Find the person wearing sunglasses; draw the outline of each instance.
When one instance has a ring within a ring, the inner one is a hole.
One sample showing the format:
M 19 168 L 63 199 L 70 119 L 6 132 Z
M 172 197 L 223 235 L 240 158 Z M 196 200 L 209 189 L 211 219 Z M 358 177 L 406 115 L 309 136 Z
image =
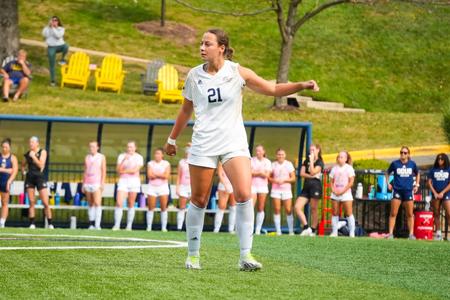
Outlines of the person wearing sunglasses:
M 414 240 L 415 238 L 413 233 L 414 221 L 413 210 L 414 206 L 413 199 L 413 195 L 418 191 L 420 179 L 419 171 L 415 162 L 410 159 L 410 149 L 406 146 L 402 146 L 400 153 L 400 159 L 393 161 L 388 168 L 386 175 L 386 182 L 389 182 L 389 176 L 393 174 L 394 178 L 393 183 L 388 185 L 389 190 L 393 190 L 393 198 L 391 201 L 391 207 L 389 219 L 389 239 L 393 239 L 394 237 L 393 233 L 396 221 L 396 218 L 401 204 L 404 208 L 406 213 L 409 232 L 409 239 Z
M 432 203 L 434 218 L 434 222 L 436 230 L 434 239 L 440 241 L 442 239 L 440 216 L 441 205 L 443 205 L 445 210 L 446 215 L 447 223 L 450 223 L 450 165 L 448 156 L 444 153 L 439 153 L 436 158 L 433 166 L 430 170 L 428 174 L 428 180 L 427 182 L 432 194 Z
M 65 29 L 58 16 L 54 16 L 50 18 L 48 25 L 43 28 L 42 34 L 45 39 L 47 46 L 48 46 L 47 51 L 49 63 L 50 81 L 51 79 L 50 86 L 56 86 L 55 78 L 56 53 L 63 53 L 59 64 L 66 64 L 65 57 L 69 50 L 69 46 L 64 40 Z

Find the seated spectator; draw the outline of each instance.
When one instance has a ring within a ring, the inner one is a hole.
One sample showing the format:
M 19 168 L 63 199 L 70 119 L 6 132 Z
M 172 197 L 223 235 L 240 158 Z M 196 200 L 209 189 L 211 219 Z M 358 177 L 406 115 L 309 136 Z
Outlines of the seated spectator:
M 25 92 L 28 87 L 30 79 L 31 71 L 31 65 L 26 61 L 27 55 L 26 50 L 19 50 L 18 55 L 16 59 L 6 64 L 0 71 L 3 76 L 3 101 L 8 102 L 10 90 L 12 85 L 18 85 L 17 91 L 14 93 L 13 101 L 17 101 L 21 95 Z

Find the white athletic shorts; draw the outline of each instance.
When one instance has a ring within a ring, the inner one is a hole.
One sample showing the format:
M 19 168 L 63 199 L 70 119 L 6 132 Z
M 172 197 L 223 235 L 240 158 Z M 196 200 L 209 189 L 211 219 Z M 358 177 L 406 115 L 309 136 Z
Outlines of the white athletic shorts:
M 93 193 L 99 190 L 100 188 L 100 184 L 83 184 L 83 190 L 86 192 Z
M 156 197 L 168 195 L 170 194 L 169 186 L 166 184 L 161 185 L 157 186 L 149 184 L 148 186 L 147 195 Z
M 191 186 L 189 185 L 180 185 L 179 188 L 179 197 L 188 198 L 192 197 L 191 196 Z
M 141 191 L 141 185 L 140 178 L 138 177 L 130 177 L 128 178 L 120 178 L 118 184 L 117 191 L 129 192 L 133 192 L 138 193 Z
M 229 160 L 232 158 L 241 156 L 251 158 L 250 154 L 248 149 L 244 149 L 242 150 L 238 150 L 231 152 L 226 153 L 222 155 L 210 156 L 200 156 L 190 153 L 189 153 L 187 162 L 190 164 L 197 166 L 211 168 L 217 168 L 217 166 L 219 161 L 219 159 L 222 164 L 224 164 Z
M 331 198 L 332 200 L 342 202 L 353 201 L 353 198 L 351 194 L 349 195 L 344 194 L 344 195 L 337 196 L 333 194 L 331 194 Z
M 270 195 L 272 199 L 276 198 L 277 199 L 286 200 L 291 199 L 293 198 L 292 191 L 290 190 L 288 191 L 272 190 Z
M 261 186 L 257 187 L 252 185 L 251 189 L 251 193 L 254 194 L 268 194 L 269 192 L 268 187 L 267 185 L 263 186 Z
M 228 186 L 226 186 L 221 183 L 219 183 L 218 186 L 218 190 L 221 191 L 227 192 L 229 194 L 233 193 L 233 189 L 231 185 L 231 184 Z

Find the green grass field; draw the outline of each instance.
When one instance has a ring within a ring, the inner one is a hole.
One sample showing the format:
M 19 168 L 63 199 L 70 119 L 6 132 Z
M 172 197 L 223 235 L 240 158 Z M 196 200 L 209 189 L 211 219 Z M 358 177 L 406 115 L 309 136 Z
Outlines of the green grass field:
M 315 238 L 256 236 L 254 240 L 254 254 L 263 264 L 263 271 L 251 273 L 239 272 L 237 267 L 238 255 L 237 237 L 224 233 L 219 234 L 205 233 L 202 242 L 202 271 L 188 271 L 183 268 L 186 248 L 137 249 L 55 250 L 16 250 L 0 251 L 0 264 L 2 272 L 0 279 L 0 298 L 5 299 L 157 299 L 376 299 L 450 299 L 450 243 L 400 240 L 376 240 L 368 238 Z M 167 233 L 138 231 L 128 232 L 115 232 L 105 229 L 100 232 L 83 230 L 58 229 L 53 231 L 9 228 L 0 231 L 0 247 L 23 246 L 112 245 L 136 245 L 134 242 L 112 242 L 108 243 L 83 239 L 78 242 L 66 237 L 62 240 L 50 237 L 45 240 L 38 237 L 11 241 L 10 233 L 31 234 L 52 234 L 142 238 L 149 239 L 184 241 L 184 233 L 172 232 Z

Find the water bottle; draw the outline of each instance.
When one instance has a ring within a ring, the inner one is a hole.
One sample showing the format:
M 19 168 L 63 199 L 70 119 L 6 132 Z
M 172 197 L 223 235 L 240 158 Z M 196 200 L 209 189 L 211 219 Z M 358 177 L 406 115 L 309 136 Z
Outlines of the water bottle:
M 26 193 L 25 196 L 25 205 L 29 205 L 29 200 L 28 193 Z
M 214 196 L 212 197 L 211 198 L 211 210 L 216 210 L 216 197 Z
M 49 200 L 49 205 L 53 205 L 54 207 L 55 203 L 54 193 L 53 191 L 50 195 Z
M 362 183 L 358 183 L 356 191 L 356 198 L 361 199 L 363 198 L 363 187 Z
M 81 205 L 80 200 L 80 194 L 78 193 L 76 193 L 74 199 L 74 204 L 75 206 L 79 206 Z
M 76 222 L 77 224 L 76 216 L 71 216 L 70 219 L 70 229 L 76 229 L 77 225 Z
M 58 206 L 60 205 L 60 196 L 58 192 L 56 192 L 55 197 L 55 205 Z
M 372 185 L 370 186 L 369 195 L 368 193 L 369 200 L 373 200 L 375 197 L 375 189 L 374 185 Z
M 23 193 L 22 192 L 19 196 L 19 204 L 21 205 L 25 204 L 25 194 Z

